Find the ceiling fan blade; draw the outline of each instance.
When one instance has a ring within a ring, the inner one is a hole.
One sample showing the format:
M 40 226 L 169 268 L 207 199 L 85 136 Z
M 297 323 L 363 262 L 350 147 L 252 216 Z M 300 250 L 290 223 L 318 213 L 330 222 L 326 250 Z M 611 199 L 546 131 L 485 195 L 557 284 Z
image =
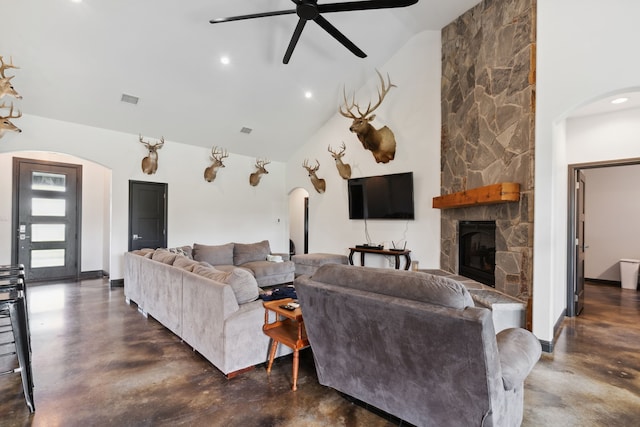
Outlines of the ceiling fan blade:
M 294 49 L 306 24 L 307 20 L 300 18 L 296 27 L 284 56 L 283 61 L 284 64 L 288 64 Z
M 318 4 L 317 6 L 319 13 L 324 13 L 339 12 L 361 10 L 396 8 L 410 6 L 418 2 L 417 0 L 370 0 L 366 1 L 357 1 L 337 3 L 327 4 Z
M 318 16 L 314 21 L 355 55 L 361 58 L 367 57 L 367 55 L 352 42 L 343 34 L 336 28 L 331 24 L 324 18 L 322 16 Z
M 288 10 L 276 11 L 260 13 L 244 15 L 228 17 L 224 18 L 219 18 L 211 19 L 209 22 L 212 24 L 214 24 L 235 21 L 266 17 L 283 15 L 290 14 L 295 14 L 297 10 L 293 9 L 294 10 Z

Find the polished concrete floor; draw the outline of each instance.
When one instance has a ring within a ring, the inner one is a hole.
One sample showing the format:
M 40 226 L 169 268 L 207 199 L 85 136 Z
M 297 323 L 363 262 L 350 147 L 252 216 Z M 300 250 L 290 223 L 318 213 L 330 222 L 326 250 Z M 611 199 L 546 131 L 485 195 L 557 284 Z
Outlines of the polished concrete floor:
M 352 403 L 336 392 L 318 384 L 310 351 L 302 351 L 298 392 L 290 391 L 292 356 L 277 359 L 271 374 L 267 376 L 264 365 L 229 381 L 213 366 L 151 318 L 146 319 L 132 306 L 125 305 L 122 288 L 110 289 L 102 279 L 76 283 L 39 285 L 30 287 L 29 301 L 35 380 L 36 413 L 30 414 L 24 402 L 19 374 L 0 377 L 0 426 L 349 426 L 381 426 L 406 425 L 399 421 Z M 544 354 L 525 383 L 525 406 L 523 426 L 640 426 L 640 293 L 613 287 L 588 285 L 584 315 L 564 321 L 553 354 Z

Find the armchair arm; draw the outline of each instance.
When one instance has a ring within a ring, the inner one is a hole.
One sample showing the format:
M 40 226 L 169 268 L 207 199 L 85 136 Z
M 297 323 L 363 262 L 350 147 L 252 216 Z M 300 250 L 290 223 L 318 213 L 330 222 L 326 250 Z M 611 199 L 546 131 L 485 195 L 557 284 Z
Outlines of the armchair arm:
M 527 330 L 520 328 L 510 328 L 502 331 L 496 335 L 498 349 L 502 374 L 503 383 L 505 390 L 511 390 L 522 384 L 527 376 L 541 356 L 541 345 L 535 336 Z

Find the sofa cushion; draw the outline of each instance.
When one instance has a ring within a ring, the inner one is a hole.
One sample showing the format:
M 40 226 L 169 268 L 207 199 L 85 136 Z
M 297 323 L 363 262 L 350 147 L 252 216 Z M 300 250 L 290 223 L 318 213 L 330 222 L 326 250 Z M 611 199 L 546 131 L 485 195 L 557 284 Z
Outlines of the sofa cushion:
M 171 265 L 174 261 L 177 255 L 177 254 L 169 252 L 168 250 L 164 249 L 156 249 L 152 256 L 152 259 L 163 263 Z
M 185 246 L 176 247 L 172 248 L 168 248 L 169 252 L 176 253 L 177 255 L 181 255 L 186 257 L 190 259 L 193 259 L 192 252 L 192 247 L 187 245 Z
M 264 241 L 248 244 L 235 243 L 233 250 L 233 264 L 238 266 L 248 262 L 265 260 L 270 253 L 270 245 L 268 240 L 262 240 Z
M 234 244 L 230 243 L 222 245 L 204 245 L 195 243 L 193 246 L 193 259 L 199 261 L 205 261 L 212 265 L 224 265 L 233 264 L 234 254 Z
M 257 300 L 259 295 L 259 288 L 255 279 L 251 273 L 243 269 L 236 268 L 230 271 L 226 272 L 221 271 L 213 267 L 205 267 L 201 265 L 196 265 L 193 270 L 194 273 L 219 282 L 230 285 L 235 295 L 238 305 Z
M 463 284 L 452 279 L 420 272 L 365 267 L 335 264 L 324 264 L 312 276 L 312 280 L 371 292 L 458 309 L 475 306 L 471 296 Z
M 180 256 L 179 254 L 174 261 L 173 265 L 188 271 L 192 272 L 196 265 L 199 265 L 200 263 L 185 256 Z

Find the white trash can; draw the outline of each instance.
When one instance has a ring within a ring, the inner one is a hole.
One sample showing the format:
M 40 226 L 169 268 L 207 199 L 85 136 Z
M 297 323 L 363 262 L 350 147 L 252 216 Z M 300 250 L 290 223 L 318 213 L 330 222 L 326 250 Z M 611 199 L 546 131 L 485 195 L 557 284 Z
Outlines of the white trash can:
M 638 273 L 640 265 L 640 260 L 634 259 L 620 259 L 621 285 L 623 289 L 629 289 L 636 290 L 638 281 Z

